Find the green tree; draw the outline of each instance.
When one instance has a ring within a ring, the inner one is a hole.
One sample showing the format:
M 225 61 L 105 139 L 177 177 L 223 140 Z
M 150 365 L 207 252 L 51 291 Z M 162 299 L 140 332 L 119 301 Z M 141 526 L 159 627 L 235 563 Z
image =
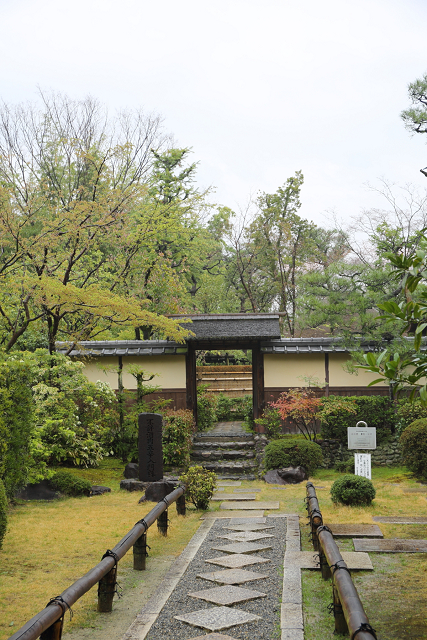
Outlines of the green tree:
M 72 342 L 95 337 L 107 328 L 117 325 L 138 325 L 148 322 L 163 334 L 181 340 L 184 335 L 174 322 L 150 312 L 144 299 L 122 295 L 121 285 L 138 254 L 135 248 L 149 241 L 157 230 L 159 220 L 152 208 L 146 206 L 147 185 L 153 166 L 151 147 L 163 144 L 159 118 L 144 117 L 141 113 L 121 113 L 112 121 L 94 100 L 74 101 L 63 95 L 42 96 L 43 107 L 3 105 L 0 110 L 0 232 L 2 239 L 2 251 L 0 255 L 0 339 L 7 349 L 11 348 L 32 324 L 43 322 L 51 354 L 59 337 Z M 139 224 L 135 225 L 135 216 L 139 216 Z
M 391 384 L 395 394 L 405 388 L 412 388 L 411 399 L 415 399 L 418 395 L 423 403 L 427 404 L 427 357 L 423 337 L 426 333 L 427 327 L 427 237 L 424 237 L 414 255 L 407 258 L 403 255 L 389 254 L 387 256 L 397 276 L 403 283 L 404 298 L 399 304 L 394 300 L 384 301 L 379 307 L 383 313 L 380 317 L 385 323 L 400 323 L 402 335 L 413 335 L 413 342 L 409 344 L 404 353 L 395 352 L 385 349 L 379 354 L 369 353 L 364 356 L 366 364 L 358 367 L 377 373 L 379 377 L 371 384 L 385 381 Z

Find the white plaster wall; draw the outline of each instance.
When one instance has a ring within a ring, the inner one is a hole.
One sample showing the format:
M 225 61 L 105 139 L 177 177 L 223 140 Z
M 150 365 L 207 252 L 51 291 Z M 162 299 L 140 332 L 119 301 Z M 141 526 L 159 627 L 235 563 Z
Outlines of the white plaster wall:
M 154 373 L 158 374 L 153 379 L 150 384 L 159 386 L 163 389 L 185 389 L 186 385 L 185 355 L 162 355 L 158 356 L 123 356 L 123 384 L 126 389 L 136 389 L 136 380 L 128 371 L 129 365 L 137 365 L 141 367 L 150 374 Z M 103 357 L 86 362 L 84 372 L 90 381 L 95 382 L 98 380 L 107 381 L 113 389 L 118 390 L 118 377 L 117 373 L 118 365 L 118 356 L 113 356 L 109 357 Z M 103 368 L 108 369 L 115 369 L 104 372 Z
M 312 376 L 318 379 L 321 383 L 325 383 L 325 353 L 308 353 L 306 354 L 264 354 L 264 365 L 265 387 L 284 387 L 307 386 L 307 383 L 299 376 Z M 334 387 L 365 387 L 379 376 L 375 374 L 360 369 L 356 375 L 344 371 L 343 366 L 350 358 L 349 354 L 341 353 L 329 353 L 329 386 Z M 381 384 L 377 386 L 385 386 Z

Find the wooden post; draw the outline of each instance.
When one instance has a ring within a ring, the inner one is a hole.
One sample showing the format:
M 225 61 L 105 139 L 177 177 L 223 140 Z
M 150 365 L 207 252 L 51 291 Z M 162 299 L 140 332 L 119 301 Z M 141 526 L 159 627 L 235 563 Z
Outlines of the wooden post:
M 252 351 L 252 370 L 253 392 L 253 407 L 254 419 L 260 418 L 263 412 L 265 403 L 264 396 L 264 360 L 263 353 L 261 350 L 259 341 L 253 345 Z
M 196 425 L 197 425 L 197 382 L 196 359 L 196 353 L 195 346 L 191 341 L 187 341 L 188 346 L 186 356 L 186 408 L 192 411 Z
M 184 494 L 178 498 L 176 502 L 176 504 L 177 514 L 180 515 L 185 516 L 186 514 L 186 503 L 185 494 Z
M 349 632 L 346 620 L 345 619 L 343 611 L 337 590 L 335 584 L 333 584 L 333 610 L 335 622 L 335 633 L 343 635 L 349 635 Z
M 325 397 L 329 397 L 329 353 L 325 353 Z
M 99 581 L 98 594 L 98 612 L 111 612 L 113 600 L 116 588 L 117 564 Z
M 321 572 L 323 580 L 328 580 L 330 579 L 332 575 L 331 570 L 328 564 L 326 557 L 323 552 L 321 545 L 319 545 L 319 559 L 321 570 Z
M 142 571 L 146 569 L 147 545 L 147 535 L 148 534 L 144 533 L 137 539 L 133 547 L 133 566 L 134 570 Z
M 157 525 L 160 535 L 167 536 L 168 526 L 168 511 L 166 508 L 165 511 L 158 516 L 157 521 Z
M 63 625 L 64 616 L 61 616 L 61 618 L 55 622 L 39 636 L 41 640 L 61 640 L 62 635 Z

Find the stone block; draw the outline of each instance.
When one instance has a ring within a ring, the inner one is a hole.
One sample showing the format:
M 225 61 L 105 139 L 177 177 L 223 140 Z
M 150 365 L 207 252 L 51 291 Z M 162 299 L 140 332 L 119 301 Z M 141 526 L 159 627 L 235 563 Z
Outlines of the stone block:
M 236 553 L 241 554 L 252 553 L 265 550 L 272 549 L 271 545 L 262 544 L 251 542 L 246 541 L 242 542 L 234 542 L 234 543 L 221 546 L 215 546 L 211 549 L 227 553 L 234 554 Z
M 140 492 L 144 491 L 150 483 L 141 481 L 134 479 L 125 479 L 120 481 L 120 489 L 122 489 L 131 492 L 137 491 Z
M 252 501 L 254 502 L 247 501 L 241 504 L 237 501 L 233 502 L 225 502 L 220 505 L 220 509 L 231 510 L 243 509 L 248 510 L 257 510 L 261 509 L 264 510 L 279 509 L 280 507 L 279 501 L 269 501 L 271 502 L 263 501 Z
M 265 593 L 251 589 L 244 588 L 231 585 L 215 587 L 209 589 L 205 589 L 200 591 L 188 593 L 188 596 L 200 599 L 219 605 L 231 605 L 265 597 Z
M 179 616 L 174 616 L 177 620 L 182 621 L 193 626 L 199 627 L 213 631 L 219 631 L 230 627 L 260 620 L 262 617 L 235 608 L 231 608 L 223 606 L 219 606 L 208 609 L 203 609 Z
M 206 560 L 207 563 L 214 564 L 225 567 L 230 568 L 240 568 L 251 565 L 256 564 L 262 563 L 266 563 L 270 562 L 270 560 L 259 555 L 254 556 L 246 554 L 241 554 L 238 553 L 227 556 L 222 556 Z
M 198 574 L 197 577 L 200 578 L 221 584 L 233 585 L 234 584 L 242 584 L 248 582 L 262 580 L 269 576 L 265 574 L 261 574 L 257 572 L 240 569 L 229 569 L 227 570 L 217 571 Z
M 281 608 L 281 629 L 304 629 L 303 620 L 302 607 L 298 604 L 292 603 L 286 602 L 288 603 L 282 603 Z

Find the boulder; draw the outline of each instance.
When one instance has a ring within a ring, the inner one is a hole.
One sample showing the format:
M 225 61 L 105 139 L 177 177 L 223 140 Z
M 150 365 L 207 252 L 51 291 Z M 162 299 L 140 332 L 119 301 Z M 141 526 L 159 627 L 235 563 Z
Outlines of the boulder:
M 162 480 L 155 482 L 151 483 L 145 490 L 145 495 L 140 498 L 139 503 L 147 501 L 154 502 L 158 502 L 168 495 L 170 493 L 178 486 L 176 482 L 172 482 L 167 480 Z
M 264 481 L 270 484 L 274 484 L 283 485 L 287 484 L 279 475 L 277 470 L 269 470 L 263 477 Z
M 60 498 L 61 494 L 57 491 L 53 490 L 50 485 L 48 480 L 44 480 L 40 482 L 33 484 L 29 484 L 14 495 L 16 498 L 26 500 L 52 500 Z
M 134 479 L 125 479 L 120 481 L 120 488 L 131 492 L 136 491 L 140 492 L 145 490 L 150 483 L 141 481 Z
M 111 488 L 104 486 L 103 486 L 96 485 L 91 487 L 91 491 L 90 495 L 92 496 L 101 495 L 108 492 L 111 492 Z
M 128 463 L 125 468 L 124 471 L 124 477 L 127 479 L 139 479 L 139 465 L 136 463 Z
M 270 484 L 296 484 L 308 479 L 308 475 L 306 471 L 301 465 L 297 467 L 290 467 L 268 471 L 264 476 L 265 481 Z
M 308 475 L 304 467 L 300 466 L 295 467 L 289 467 L 278 470 L 278 475 L 283 479 L 286 484 L 295 484 L 300 483 L 307 479 L 308 479 Z

